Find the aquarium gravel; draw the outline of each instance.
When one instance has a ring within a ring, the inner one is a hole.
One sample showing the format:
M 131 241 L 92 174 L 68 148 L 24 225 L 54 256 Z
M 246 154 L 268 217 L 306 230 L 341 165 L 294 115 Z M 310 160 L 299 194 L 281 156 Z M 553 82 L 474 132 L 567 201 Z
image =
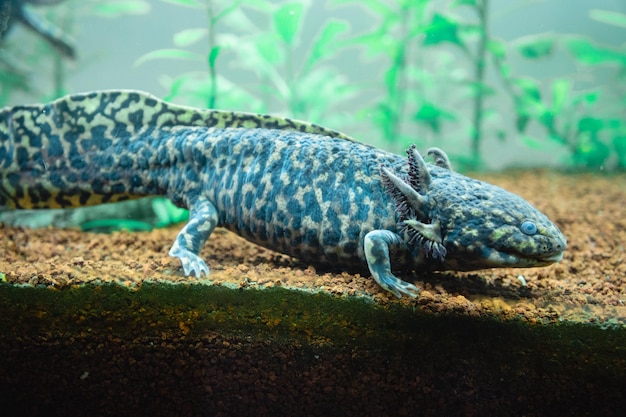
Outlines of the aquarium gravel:
M 623 203 L 626 199 L 626 177 L 555 173 L 548 171 L 525 171 L 480 176 L 524 196 L 552 218 L 568 238 L 569 246 L 561 263 L 542 269 L 498 269 L 468 273 L 422 274 L 404 279 L 414 280 L 422 290 L 416 299 L 398 298 L 380 288 L 370 277 L 341 272 L 323 271 L 252 244 L 220 229 L 202 252 L 213 268 L 210 282 L 184 278 L 178 260 L 166 256 L 167 249 L 179 228 L 173 227 L 146 232 L 99 234 L 49 228 L 35 230 L 1 227 L 0 334 L 0 402 L 10 415 L 257 416 L 400 415 L 460 415 L 467 416 L 618 415 L 626 404 L 623 381 L 626 376 L 626 328 L 624 243 L 626 232 Z
M 510 189 L 532 202 L 554 220 L 568 239 L 569 245 L 562 262 L 549 267 L 536 269 L 498 269 L 466 273 L 432 273 L 403 278 L 415 282 L 421 290 L 417 299 L 399 301 L 433 312 L 450 312 L 471 316 L 494 315 L 506 318 L 522 318 L 531 322 L 538 321 L 572 320 L 576 322 L 626 323 L 626 265 L 623 261 L 626 238 L 626 219 L 624 215 L 624 203 L 626 199 L 626 179 L 623 175 L 605 176 L 559 174 L 548 171 L 526 171 L 517 173 L 482 175 L 481 178 Z M 0 269 L 7 283 L 41 285 L 59 289 L 74 285 L 114 282 L 127 286 L 140 286 L 144 281 L 205 282 L 241 287 L 271 287 L 278 286 L 343 295 L 369 296 L 379 303 L 396 303 L 395 297 L 382 291 L 371 277 L 337 271 L 323 271 L 288 257 L 252 244 L 229 232 L 219 229 L 203 250 L 201 255 L 212 265 L 210 280 L 198 281 L 194 278 L 184 277 L 178 260 L 167 256 L 167 249 L 178 231 L 178 226 L 146 232 L 102 234 L 86 233 L 74 230 L 41 229 L 37 230 L 18 229 L 1 226 Z

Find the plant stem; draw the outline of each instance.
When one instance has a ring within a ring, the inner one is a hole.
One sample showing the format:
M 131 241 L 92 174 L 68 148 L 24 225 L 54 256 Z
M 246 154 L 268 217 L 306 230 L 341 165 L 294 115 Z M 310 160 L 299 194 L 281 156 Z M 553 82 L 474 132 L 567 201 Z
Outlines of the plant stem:
M 66 74 L 64 62 L 64 58 L 60 52 L 56 49 L 52 48 L 53 70 L 53 85 L 55 98 L 60 97 L 67 93 L 65 86 L 66 80 Z M 54 11 L 54 17 L 58 18 L 59 26 L 65 30 L 73 33 L 74 25 L 74 8 L 70 5 L 66 5 L 66 6 L 58 8 Z
M 56 99 L 64 95 L 65 91 L 64 85 L 65 83 L 65 75 L 63 59 L 61 55 L 55 50 L 53 53 L 53 73 L 54 95 Z
M 401 133 L 401 123 L 404 114 L 407 85 L 406 74 L 406 68 L 408 45 L 410 41 L 409 32 L 409 27 L 411 8 L 408 4 L 403 4 L 400 12 L 401 16 L 400 29 L 401 40 L 397 45 L 392 65 L 396 68 L 393 90 L 389 92 L 391 100 L 391 115 L 386 139 L 390 143 L 395 143 L 400 146 L 404 147 L 404 144 L 399 143 L 398 139 Z
M 292 117 L 299 118 L 305 116 L 299 105 L 298 93 L 293 66 L 293 48 L 289 45 L 285 43 L 285 75 L 289 93 L 288 104 Z
M 209 109 L 213 109 L 216 108 L 217 89 L 217 73 L 215 61 L 208 59 L 210 84 L 210 90 L 207 104 Z M 214 27 L 216 23 L 213 8 L 212 0 L 207 0 L 208 26 L 208 34 L 209 54 L 211 54 L 215 45 L 215 32 Z
M 489 0 L 484 0 L 476 2 L 476 10 L 478 14 L 479 22 L 483 29 L 479 32 L 479 38 L 477 48 L 477 54 L 475 60 L 475 83 L 477 90 L 474 98 L 473 121 L 473 126 L 471 138 L 472 142 L 471 145 L 472 159 L 477 163 L 480 159 L 480 142 L 482 138 L 482 126 L 484 102 L 484 97 L 483 86 L 486 63 L 486 51 L 488 36 L 488 14 Z

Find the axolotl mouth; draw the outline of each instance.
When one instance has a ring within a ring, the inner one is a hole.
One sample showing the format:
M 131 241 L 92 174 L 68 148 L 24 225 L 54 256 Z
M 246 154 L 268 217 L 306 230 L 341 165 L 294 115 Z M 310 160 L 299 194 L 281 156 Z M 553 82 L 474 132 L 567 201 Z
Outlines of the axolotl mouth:
M 560 261 L 563 259 L 563 250 L 561 250 L 557 253 L 551 255 L 529 256 L 517 253 L 509 253 L 492 250 L 485 259 L 485 263 L 488 263 L 490 267 L 536 267 L 547 266 Z
M 537 221 L 523 220 L 517 225 L 509 223 L 490 228 L 483 224 L 477 232 L 477 229 L 461 231 L 456 237 L 446 236 L 449 257 L 444 262 L 446 268 L 468 271 L 472 270 L 492 268 L 517 268 L 546 266 L 562 260 L 567 244 L 566 238 L 555 225 L 544 216 Z

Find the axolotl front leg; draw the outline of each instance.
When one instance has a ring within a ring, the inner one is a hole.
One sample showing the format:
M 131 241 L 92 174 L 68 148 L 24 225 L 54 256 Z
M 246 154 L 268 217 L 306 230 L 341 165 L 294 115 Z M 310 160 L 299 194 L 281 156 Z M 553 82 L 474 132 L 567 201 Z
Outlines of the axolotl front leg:
M 190 218 L 188 222 L 179 233 L 170 251 L 169 255 L 180 259 L 186 276 L 194 274 L 199 279 L 203 273 L 208 276 L 209 268 L 206 264 L 198 255 L 201 248 L 215 228 L 218 222 L 218 213 L 216 208 L 207 198 L 199 198 L 190 205 Z M 375 230 L 368 233 L 364 239 L 365 254 L 369 269 L 373 277 L 380 286 L 400 298 L 403 293 L 416 298 L 418 291 L 417 287 L 396 277 L 392 274 L 389 253 L 389 246 L 404 246 L 403 242 L 397 234 L 387 230 Z
M 364 250 L 366 259 L 370 272 L 377 283 L 384 289 L 389 291 L 400 298 L 403 293 L 411 297 L 416 297 L 419 291 L 417 287 L 394 276 L 391 271 L 391 265 L 389 251 L 389 246 L 402 246 L 404 245 L 400 237 L 396 234 L 388 230 L 374 230 L 366 234 L 364 241 Z
M 180 258 L 185 276 L 194 275 L 199 279 L 202 274 L 209 275 L 209 268 L 205 262 L 198 255 L 202 247 L 215 228 L 218 222 L 218 212 L 216 208 L 208 199 L 201 197 L 194 201 L 190 206 L 190 212 L 189 221 L 178 234 L 174 243 L 169 252 L 170 256 Z

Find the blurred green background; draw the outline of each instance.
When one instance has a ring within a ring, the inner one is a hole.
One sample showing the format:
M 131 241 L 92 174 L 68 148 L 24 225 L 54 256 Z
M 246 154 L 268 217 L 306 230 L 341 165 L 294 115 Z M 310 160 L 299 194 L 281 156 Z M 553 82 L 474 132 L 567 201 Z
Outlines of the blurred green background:
M 414 142 L 422 149 L 436 145 L 447 151 L 458 169 L 498 169 L 514 166 L 553 166 L 603 170 L 623 170 L 626 166 L 626 3 L 621 0 L 453 0 L 328 0 L 324 1 L 216 0 L 13 0 L 62 30 L 64 36 L 74 39 L 76 59 L 68 59 L 25 25 L 14 24 L 3 37 L 0 65 L 0 106 L 50 100 L 65 93 L 112 88 L 141 89 L 175 102 L 195 106 L 278 114 L 308 120 L 346 132 L 363 141 L 398 153 Z

